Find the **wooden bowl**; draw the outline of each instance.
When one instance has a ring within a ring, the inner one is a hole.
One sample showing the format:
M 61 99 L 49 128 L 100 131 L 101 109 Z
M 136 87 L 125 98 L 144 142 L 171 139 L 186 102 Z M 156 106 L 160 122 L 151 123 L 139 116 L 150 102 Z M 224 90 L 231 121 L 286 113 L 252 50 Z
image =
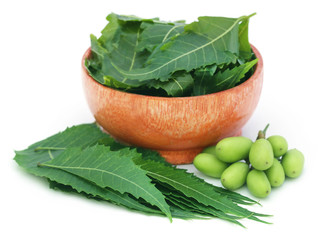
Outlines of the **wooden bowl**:
M 259 59 L 254 74 L 245 82 L 233 88 L 223 91 L 206 95 L 190 97 L 157 97 L 128 93 L 110 88 L 100 84 L 89 75 L 84 64 L 86 58 L 90 56 L 91 51 L 90 48 L 86 51 L 82 59 L 83 84 L 84 90 L 89 107 L 97 123 L 108 133 L 120 142 L 130 145 L 143 147 L 156 150 L 169 162 L 173 164 L 187 164 L 192 162 L 194 157 L 206 146 L 213 145 L 222 139 L 230 136 L 241 135 L 241 130 L 244 125 L 249 119 L 257 106 L 262 88 L 263 76 L 263 60 L 258 50 L 252 46 L 255 55 Z

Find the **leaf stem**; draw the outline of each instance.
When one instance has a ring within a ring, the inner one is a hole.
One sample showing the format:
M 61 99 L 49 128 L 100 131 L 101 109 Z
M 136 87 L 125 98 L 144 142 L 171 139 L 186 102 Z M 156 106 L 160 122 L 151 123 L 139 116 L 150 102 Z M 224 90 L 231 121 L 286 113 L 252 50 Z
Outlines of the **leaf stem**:
M 251 14 L 246 17 L 247 19 L 257 14 L 255 13 L 257 12 L 255 12 Z
M 247 16 L 242 16 L 238 18 L 239 20 L 240 21 L 247 20 L 253 16 L 256 15 L 256 12 L 253 13 Z
M 265 136 L 266 134 L 266 132 L 269 126 L 269 122 L 264 129 L 263 132 Z

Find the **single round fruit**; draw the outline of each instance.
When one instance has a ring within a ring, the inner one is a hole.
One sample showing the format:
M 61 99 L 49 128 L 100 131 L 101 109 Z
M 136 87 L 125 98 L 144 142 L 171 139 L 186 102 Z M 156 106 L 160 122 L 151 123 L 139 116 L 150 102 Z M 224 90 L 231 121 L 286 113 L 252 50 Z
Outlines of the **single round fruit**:
M 283 156 L 282 161 L 282 165 L 284 169 L 286 176 L 293 178 L 294 178 L 298 177 L 301 173 L 303 169 L 304 163 L 304 155 L 299 150 L 295 149 L 290 149 L 292 150 L 288 150 L 286 154 Z
M 237 162 L 232 164 L 227 168 L 225 169 L 221 176 L 221 182 L 224 187 L 230 190 L 235 190 L 239 188 L 245 184 L 247 175 L 249 171 L 249 167 L 247 163 L 241 162 Z
M 285 173 L 283 167 L 279 161 L 275 158 L 274 159 L 273 164 L 270 168 L 265 171 L 267 177 L 272 187 L 277 187 L 282 185 L 285 179 Z
M 267 178 L 266 174 L 262 171 L 254 169 L 248 173 L 246 181 L 247 185 L 248 188 L 252 195 L 259 198 L 264 198 L 270 194 L 271 190 L 271 186 L 269 181 Z
M 287 140 L 283 137 L 278 135 L 274 135 L 267 138 L 267 139 L 270 143 L 273 149 L 274 157 L 278 157 L 282 156 L 286 153 L 288 149 L 288 145 Z
M 249 160 L 251 164 L 255 169 L 260 170 L 265 170 L 271 167 L 273 163 L 274 156 L 272 147 L 269 141 L 265 139 L 257 139 L 252 145 L 249 154 Z
M 246 137 L 239 136 L 237 137 L 230 137 L 222 139 L 216 146 L 216 150 L 215 150 L 217 158 L 224 162 L 231 163 L 247 158 L 253 141 Z
M 198 170 L 206 175 L 216 178 L 220 178 L 223 172 L 228 166 L 228 164 L 221 161 L 217 159 L 217 157 L 211 154 L 207 153 L 199 153 L 194 159 L 193 163 L 194 165 Z
M 215 151 L 216 147 L 215 145 L 207 147 L 201 152 L 204 153 L 208 153 L 214 155 L 216 155 Z

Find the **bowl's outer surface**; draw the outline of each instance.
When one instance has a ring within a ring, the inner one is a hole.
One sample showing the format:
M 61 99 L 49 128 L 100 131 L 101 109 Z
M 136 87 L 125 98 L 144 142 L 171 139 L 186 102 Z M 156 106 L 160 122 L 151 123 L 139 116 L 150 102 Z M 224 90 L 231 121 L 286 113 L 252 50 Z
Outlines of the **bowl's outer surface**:
M 96 81 L 88 74 L 84 63 L 86 58 L 90 56 L 90 48 L 86 51 L 82 59 L 83 85 L 89 107 L 97 122 L 103 129 L 119 141 L 130 145 L 139 146 L 152 149 L 157 150 L 165 157 L 168 162 L 175 164 L 180 164 L 191 163 L 195 155 L 201 151 L 204 147 L 215 144 L 223 138 L 240 134 L 241 129 L 251 116 L 255 109 L 259 100 L 262 87 L 263 77 L 263 60 L 258 50 L 252 46 L 254 53 L 259 60 L 255 71 L 251 78 L 236 87 L 216 93 L 206 95 L 191 97 L 179 97 L 175 98 L 163 97 L 157 97 L 134 94 L 119 91 L 102 85 Z

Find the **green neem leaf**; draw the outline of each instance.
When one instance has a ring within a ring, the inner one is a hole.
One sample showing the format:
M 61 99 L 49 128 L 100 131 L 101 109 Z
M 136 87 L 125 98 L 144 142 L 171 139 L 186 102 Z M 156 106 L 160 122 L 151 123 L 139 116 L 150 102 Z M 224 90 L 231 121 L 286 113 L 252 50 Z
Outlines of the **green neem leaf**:
M 138 147 L 136 148 L 137 152 L 142 154 L 142 158 L 145 159 L 150 159 L 154 161 L 159 162 L 168 166 L 171 166 L 171 164 L 166 161 L 158 152 L 148 149 L 140 148 L 142 147 Z
M 184 29 L 185 31 L 161 46 L 159 45 L 161 51 L 157 51 L 151 55 L 151 58 L 147 60 L 148 65 L 143 68 L 130 71 L 126 71 L 119 66 L 114 64 L 114 67 L 126 77 L 132 79 L 137 79 L 141 81 L 152 79 L 167 79 L 173 72 L 182 70 L 189 71 L 206 65 L 228 63 L 232 62 L 236 59 L 235 54 L 239 54 L 239 48 L 238 35 L 239 23 L 246 17 L 234 18 L 210 17 L 200 17 L 198 22 L 194 22 L 185 26 Z
M 135 150 L 141 155 L 143 159 L 150 159 L 154 161 L 159 162 L 166 165 L 171 166 L 171 164 L 166 161 L 165 160 L 157 151 L 152 150 L 140 147 L 127 146 L 117 142 L 113 138 L 106 134 L 105 134 L 104 138 L 100 139 L 97 144 L 101 144 L 105 146 L 109 146 L 111 151 L 115 151 L 122 150 L 121 153 L 128 154 L 126 155 L 131 154 L 136 155 L 135 151 L 131 151 L 131 150 Z
M 193 95 L 201 95 L 208 94 L 221 91 L 232 88 L 237 85 L 244 80 L 247 73 L 251 70 L 258 60 L 256 59 L 245 63 L 239 64 L 239 61 L 235 64 L 230 64 L 231 67 L 222 65 L 219 66 L 213 65 L 208 66 L 204 68 L 200 68 L 195 70 L 193 76 L 194 74 L 194 80 Z
M 116 15 L 118 20 L 120 21 L 127 22 L 131 21 L 132 22 L 160 22 L 159 18 L 158 17 L 154 18 L 141 18 L 137 16 L 131 15 Z
M 145 49 L 150 52 L 154 52 L 153 51 L 158 45 L 168 41 L 171 37 L 174 37 L 178 35 L 183 32 L 185 23 L 175 22 L 167 23 L 163 22 L 159 23 L 151 22 L 143 22 L 141 25 L 142 33 L 140 34 L 139 43 L 137 49 L 137 51 L 144 51 Z
M 209 89 L 209 85 L 211 84 L 212 75 L 213 76 L 217 69 L 217 65 L 216 64 L 212 64 L 214 65 L 207 66 L 203 68 L 196 69 L 194 72 L 194 80 L 193 95 L 197 96 L 198 95 L 203 95 L 208 94 L 210 93 Z
M 255 59 L 251 61 L 241 65 L 237 67 L 231 68 L 233 69 L 227 68 L 227 69 L 223 71 L 219 71 L 212 76 L 214 77 L 212 77 L 209 85 L 206 85 L 206 91 L 212 93 L 212 92 L 216 92 L 224 90 L 229 89 L 237 85 L 244 77 L 247 72 L 257 63 L 258 59 Z
M 35 153 L 39 153 L 44 152 L 48 155 L 48 150 L 50 150 L 56 154 L 55 152 L 59 152 L 59 150 L 64 150 L 69 147 L 79 147 L 84 148 L 90 146 L 95 145 L 98 140 L 103 138 L 107 137 L 95 123 L 89 124 L 82 124 L 68 128 L 65 130 L 36 143 L 35 143 L 28 147 L 29 150 L 35 151 Z
M 196 177 L 192 174 L 185 171 L 187 170 L 180 169 L 170 166 L 166 166 L 160 163 L 154 164 L 154 162 L 150 160 L 134 159 L 135 163 L 143 169 L 147 171 L 147 175 L 159 181 L 169 185 L 175 189 L 181 192 L 186 196 L 194 199 L 200 203 L 206 206 L 210 206 L 222 212 L 243 218 L 249 218 L 257 221 L 259 220 L 255 217 L 257 214 L 250 211 L 237 205 L 225 196 L 215 191 L 211 184 L 207 183 L 201 179 Z
M 250 60 L 252 56 L 252 52 L 250 44 L 248 38 L 248 32 L 249 18 L 256 14 L 252 14 L 246 18 L 242 20 L 241 24 L 239 26 L 239 54 L 242 58 L 246 60 Z
M 145 51 L 141 52 L 137 52 L 138 42 L 139 36 L 141 32 L 140 24 L 143 19 L 131 16 L 121 16 L 113 13 L 107 16 L 108 23 L 102 31 L 102 34 L 98 40 L 96 36 L 91 35 L 91 47 L 92 55 L 85 63 L 87 69 L 91 76 L 99 82 L 110 87 L 122 89 L 129 89 L 132 87 L 137 87 L 141 85 L 138 81 L 132 81 L 121 75 L 113 66 L 115 64 L 124 70 L 129 71 L 133 69 L 142 67 L 150 54 L 151 53 Z M 144 21 L 154 21 L 152 20 L 148 20 L 144 19 Z
M 108 51 L 111 51 L 114 46 L 117 46 L 117 42 L 118 42 L 121 31 L 119 31 L 120 27 L 120 25 L 118 19 L 118 15 L 113 13 L 111 13 L 105 18 L 108 20 L 108 24 L 105 27 L 101 32 L 102 35 L 100 36 L 99 41 L 99 42 L 103 48 L 104 48 Z
M 177 206 L 183 207 L 186 211 L 195 212 L 196 212 L 203 215 L 204 216 L 216 217 L 236 224 L 241 226 L 244 227 L 238 220 L 237 222 L 237 217 L 226 214 L 223 212 L 215 209 L 211 207 L 208 207 L 194 201 L 189 201 L 189 199 L 185 198 L 179 198 L 173 195 L 169 195 L 167 196 L 166 197 L 167 201 L 171 202 Z
M 74 189 L 76 192 L 81 193 L 95 197 L 98 197 L 111 202 L 117 205 L 121 205 L 131 209 L 137 210 L 143 212 L 152 213 L 156 214 L 158 212 L 145 206 L 141 204 L 137 201 L 130 198 L 128 194 L 121 194 L 111 189 L 106 189 L 99 187 L 94 184 L 87 181 L 77 176 L 61 170 L 57 169 L 48 168 L 44 168 L 38 167 L 38 163 L 45 162 L 51 160 L 51 157 L 55 157 L 63 152 L 63 150 L 47 151 L 41 151 L 35 152 L 34 149 L 27 149 L 27 150 L 16 152 L 15 159 L 18 164 L 28 172 L 36 176 L 48 178 L 49 180 L 54 181 L 69 187 L 63 188 L 69 190 Z M 51 184 L 52 188 L 54 186 Z
M 138 198 L 142 198 L 152 205 L 157 207 L 171 219 L 171 213 L 162 193 L 152 184 L 150 179 L 146 176 L 146 172 L 135 165 L 131 156 L 131 155 L 126 156 L 118 151 L 110 151 L 109 147 L 98 145 L 82 150 L 78 148 L 71 148 L 67 149 L 57 157 L 56 157 L 50 161 L 39 164 L 42 166 L 56 169 L 60 169 L 78 176 L 96 184 L 98 186 L 103 188 L 108 187 L 123 194 L 124 193 L 129 193 Z M 140 155 L 135 150 L 136 158 L 140 158 Z
M 226 196 L 226 197 L 230 199 L 234 202 L 238 204 L 247 205 L 251 205 L 256 204 L 260 205 L 259 201 L 257 201 L 248 197 L 245 196 L 233 191 L 228 191 L 227 189 L 220 187 L 214 186 L 214 190 L 219 193 Z
M 99 139 L 106 139 L 107 135 L 100 130 L 95 124 L 84 124 L 68 128 L 64 131 L 39 142 L 33 144 L 26 149 L 21 151 L 17 151 L 14 160 L 23 168 L 28 172 L 36 176 L 48 178 L 51 184 L 53 181 L 64 185 L 69 190 L 73 189 L 79 193 L 84 193 L 91 196 L 98 197 L 116 204 L 124 206 L 128 208 L 144 212 L 152 213 L 156 213 L 158 212 L 143 205 L 130 197 L 127 193 L 122 194 L 111 189 L 102 188 L 77 176 L 58 169 L 38 167 L 39 163 L 47 162 L 63 153 L 67 147 L 79 147 L 84 148 L 92 145 L 99 141 Z M 51 185 L 52 187 L 57 185 Z
M 117 65 L 122 69 L 129 71 L 133 69 L 142 67 L 150 54 L 145 51 L 137 53 L 136 49 L 138 45 L 138 39 L 140 32 L 140 22 L 134 21 L 129 21 L 116 30 L 119 32 L 116 40 L 116 44 L 112 44 L 110 49 L 106 49 L 102 47 L 102 40 L 97 38 L 91 34 L 92 58 L 88 59 L 86 66 L 94 78 L 98 76 L 98 81 L 105 85 L 112 87 L 114 82 L 119 82 L 122 84 L 117 84 L 117 88 L 121 88 L 137 87 L 142 84 L 137 81 L 128 79 L 119 72 L 117 70 L 113 65 Z M 98 66 L 98 68 L 94 68 L 94 66 Z M 92 64 L 95 62 L 99 64 Z M 99 77 L 103 75 L 103 78 Z
M 138 22 L 140 25 L 140 33 L 138 39 L 138 45 L 135 52 L 141 52 L 146 49 L 150 52 L 158 45 L 166 41 L 172 37 L 177 35 L 183 31 L 184 21 L 171 22 L 167 22 L 161 21 L 157 18 L 146 19 L 135 16 L 119 15 L 112 13 L 106 17 L 109 22 L 102 32 L 102 35 L 99 40 L 102 42 L 111 42 L 118 47 L 118 34 L 122 31 L 126 31 L 129 26 L 127 23 L 132 22 Z M 107 47 L 108 50 L 111 51 L 111 47 Z
M 131 197 L 130 195 L 126 193 L 122 194 L 109 188 L 100 188 L 98 193 L 95 195 L 88 193 L 84 191 L 79 192 L 70 185 L 65 185 L 49 179 L 48 180 L 51 188 L 55 190 L 59 190 L 64 192 L 68 192 L 80 194 L 90 199 L 103 200 L 119 206 L 123 206 L 131 210 L 139 211 L 145 213 L 159 215 L 163 215 L 163 213 L 158 209 L 151 208 L 141 203 L 136 199 Z M 61 170 L 56 169 L 56 173 Z M 70 173 L 64 172 L 68 175 Z M 95 184 L 91 183 L 89 183 L 93 185 Z
M 107 18 L 110 22 L 109 23 L 102 32 L 102 36 L 98 39 L 93 35 L 91 35 L 91 41 L 92 57 L 86 60 L 86 66 L 91 76 L 101 83 L 107 86 L 128 91 L 132 91 L 131 89 L 137 88 L 145 84 L 138 81 L 129 79 L 121 74 L 114 66 L 116 66 L 126 71 L 130 71 L 143 67 L 151 52 L 147 50 L 158 45 L 174 36 L 183 30 L 183 23 L 167 23 L 158 21 L 151 19 L 143 19 L 131 16 L 122 16 L 114 14 L 110 14 Z M 154 38 L 153 32 L 157 33 Z M 171 88 L 169 85 L 167 88 Z
M 204 215 L 189 211 L 184 210 L 176 206 L 172 205 L 170 207 L 171 213 L 174 218 L 185 219 L 183 220 L 199 219 L 201 220 L 208 219 L 210 218 L 205 216 Z
M 243 217 L 225 213 L 210 206 L 207 206 L 197 201 L 197 199 L 190 197 L 188 197 L 181 192 L 169 185 L 163 182 L 154 179 L 152 180 L 156 183 L 156 187 L 165 195 L 167 200 L 169 204 L 171 203 L 176 206 L 178 206 L 183 209 L 187 208 L 191 211 L 204 216 L 213 216 L 239 225 L 244 227 L 238 220 L 242 219 Z M 221 193 L 222 196 L 227 198 L 236 203 L 243 201 L 250 201 L 256 203 L 255 201 L 239 194 L 231 191 L 209 184 L 211 188 L 213 188 L 216 192 Z M 270 217 L 271 215 L 266 214 L 262 214 L 254 212 L 247 218 L 256 221 L 264 223 L 269 224 L 269 222 L 259 219 L 258 217 Z M 246 202 L 242 204 L 247 204 Z M 235 200 L 232 199 L 235 198 Z
M 210 206 L 206 206 L 200 203 L 195 199 L 190 197 L 185 196 L 183 193 L 175 189 L 170 186 L 159 181 L 154 180 L 156 183 L 157 188 L 166 196 L 167 201 L 170 201 L 173 205 L 178 206 L 183 209 L 187 211 L 195 212 L 201 215 L 209 217 L 215 217 L 243 226 L 240 222 L 236 220 L 241 218 L 239 217 L 228 214 L 225 213 Z
M 151 87 L 153 87 L 157 89 L 161 88 L 162 89 L 166 92 L 168 96 L 178 97 L 182 96 L 186 96 L 190 94 L 192 90 L 194 82 L 193 78 L 192 78 L 191 74 L 187 73 L 181 73 L 183 72 L 175 74 L 167 81 L 162 82 L 154 80 L 150 81 L 147 85 Z
M 101 32 L 102 35 L 100 36 L 99 41 L 100 42 L 102 47 L 103 47 L 108 50 L 107 51 L 111 52 L 113 48 L 113 47 L 117 47 L 119 46 L 119 42 L 120 36 L 121 35 L 123 31 L 127 30 L 127 25 L 125 24 L 130 24 L 135 25 L 136 22 L 138 24 L 142 22 L 156 22 L 160 20 L 158 18 L 148 19 L 138 18 L 140 17 L 135 16 L 119 15 L 114 13 L 110 13 L 106 18 L 108 20 L 108 24 L 105 27 Z

